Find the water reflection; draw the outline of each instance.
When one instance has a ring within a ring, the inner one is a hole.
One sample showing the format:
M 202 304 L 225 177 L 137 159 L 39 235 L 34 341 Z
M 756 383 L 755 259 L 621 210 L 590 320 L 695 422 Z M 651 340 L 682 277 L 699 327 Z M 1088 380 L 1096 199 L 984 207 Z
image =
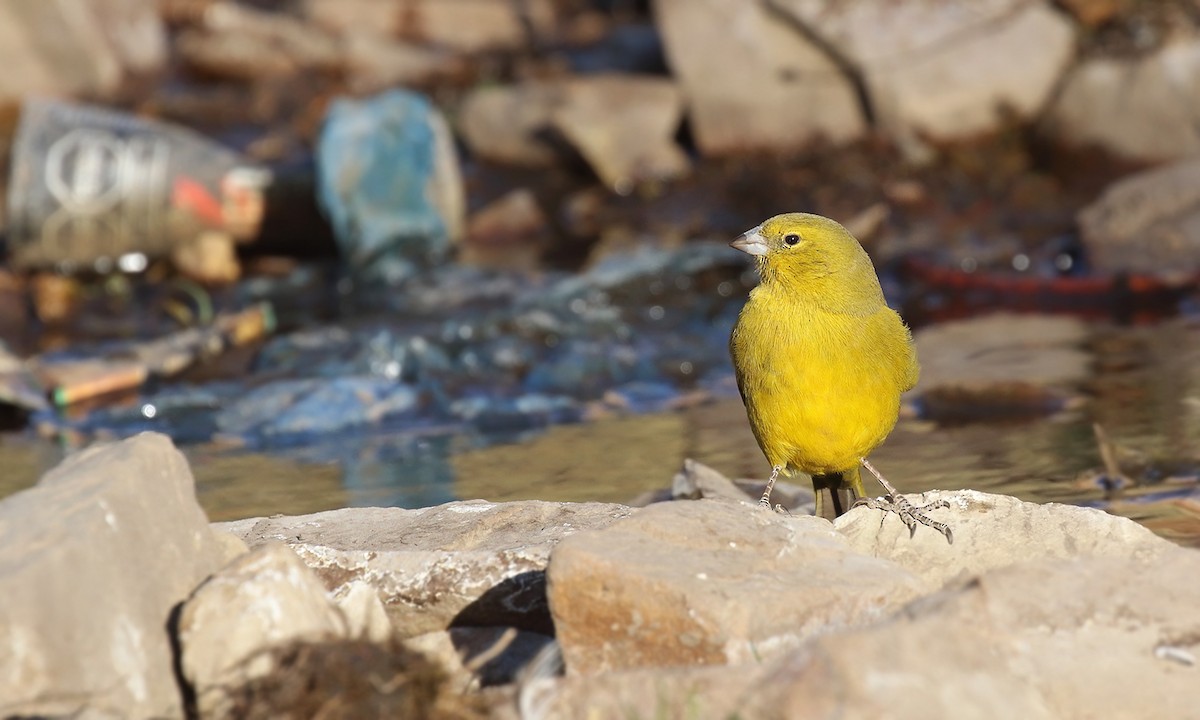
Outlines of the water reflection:
M 1200 345 L 1200 324 L 1176 320 L 1159 326 L 1129 329 L 1097 328 L 1092 347 L 1096 372 L 1086 388 L 1088 399 L 1084 406 L 1048 418 L 1009 424 L 978 423 L 949 427 L 904 418 L 872 459 L 904 492 L 966 488 L 1011 495 L 1033 502 L 1060 502 L 1099 507 L 1136 520 L 1171 538 L 1200 546 Z M 465 497 L 626 501 L 645 490 L 666 485 L 684 457 L 693 457 L 733 477 L 762 477 L 767 469 L 750 431 L 740 402 L 735 397 L 671 413 L 555 429 L 528 443 L 477 450 L 455 457 L 459 494 Z M 1117 460 L 1131 484 L 1114 490 L 1104 481 L 1102 461 L 1091 423 L 1101 422 L 1115 445 Z

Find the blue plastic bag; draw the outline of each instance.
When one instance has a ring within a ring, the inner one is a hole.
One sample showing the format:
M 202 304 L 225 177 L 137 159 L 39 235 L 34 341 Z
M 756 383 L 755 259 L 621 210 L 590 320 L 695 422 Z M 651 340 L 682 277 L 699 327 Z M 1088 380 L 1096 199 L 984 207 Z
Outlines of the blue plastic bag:
M 318 200 L 330 221 L 351 278 L 359 285 L 397 285 L 423 269 L 444 261 L 463 224 L 464 203 L 461 177 L 452 139 L 441 115 L 423 95 L 396 89 L 365 100 L 340 99 L 331 104 L 316 147 Z

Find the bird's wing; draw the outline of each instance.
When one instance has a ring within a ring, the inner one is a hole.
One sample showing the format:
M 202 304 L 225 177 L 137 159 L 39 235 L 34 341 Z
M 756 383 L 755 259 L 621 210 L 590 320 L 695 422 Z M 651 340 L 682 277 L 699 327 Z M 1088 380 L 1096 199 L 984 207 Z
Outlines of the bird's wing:
M 735 373 L 735 377 L 739 393 L 745 405 L 746 397 L 744 385 L 744 372 L 742 368 L 742 363 L 739 362 L 739 354 L 737 342 L 740 328 L 740 323 L 735 325 L 730 336 L 729 347 L 730 354 Z

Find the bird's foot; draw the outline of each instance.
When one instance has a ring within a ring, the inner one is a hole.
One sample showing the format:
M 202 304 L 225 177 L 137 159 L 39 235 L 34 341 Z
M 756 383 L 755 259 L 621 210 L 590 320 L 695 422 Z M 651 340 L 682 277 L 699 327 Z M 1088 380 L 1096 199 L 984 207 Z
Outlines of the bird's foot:
M 878 498 L 860 498 L 854 505 L 862 505 L 873 509 L 897 514 L 909 529 L 911 537 L 915 535 L 918 524 L 933 528 L 943 535 L 949 544 L 953 544 L 953 533 L 947 524 L 932 519 L 925 512 L 929 510 L 949 507 L 949 502 L 942 500 L 919 506 L 914 505 L 902 495 L 896 494 Z
M 898 492 L 868 460 L 860 457 L 860 463 L 877 479 L 887 492 L 885 498 L 862 498 L 854 504 L 862 504 L 873 509 L 896 513 L 909 529 L 911 537 L 915 535 L 916 527 L 919 524 L 933 528 L 942 534 L 949 544 L 953 544 L 953 534 L 948 525 L 934 520 L 925 514 L 926 510 L 949 507 L 949 503 L 943 500 L 920 506 L 915 506 Z

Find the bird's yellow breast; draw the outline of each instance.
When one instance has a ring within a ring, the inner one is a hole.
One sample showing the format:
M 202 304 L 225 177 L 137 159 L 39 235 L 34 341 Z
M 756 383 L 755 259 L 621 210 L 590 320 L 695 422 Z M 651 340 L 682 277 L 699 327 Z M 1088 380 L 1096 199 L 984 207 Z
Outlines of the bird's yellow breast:
M 915 385 L 918 369 L 907 328 L 893 311 L 883 305 L 868 315 L 832 312 L 801 297 L 762 285 L 752 293 L 731 336 L 731 352 L 752 429 L 769 463 L 811 474 L 850 470 L 884 440 L 897 421 L 901 393 Z

